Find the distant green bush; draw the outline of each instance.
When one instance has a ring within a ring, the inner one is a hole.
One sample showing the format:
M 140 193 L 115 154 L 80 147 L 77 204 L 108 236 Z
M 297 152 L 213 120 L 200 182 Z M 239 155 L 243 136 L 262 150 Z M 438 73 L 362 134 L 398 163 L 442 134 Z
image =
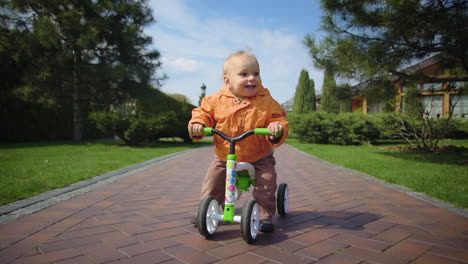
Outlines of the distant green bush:
M 301 114 L 291 114 L 288 119 L 291 125 L 292 135 L 297 138 L 302 142 L 343 145 L 364 144 L 372 142 L 376 140 L 380 137 L 380 133 L 378 127 L 371 119 L 364 115 L 359 114 L 345 113 L 336 114 L 321 112 L 313 112 L 315 113 Z
M 102 133 L 110 132 L 120 138 L 128 145 L 137 145 L 167 137 L 176 137 L 181 138 L 186 142 L 191 142 L 187 129 L 187 124 L 191 117 L 191 110 L 195 107 L 187 102 L 182 102 L 170 97 L 158 90 L 154 89 L 148 90 L 143 94 L 140 94 L 138 98 L 134 103 L 119 107 L 112 111 L 100 111 L 91 113 L 90 119 Z
M 413 119 L 405 113 L 374 113 L 366 115 L 354 113 L 341 113 L 337 114 L 321 112 L 314 112 L 306 114 L 289 114 L 288 118 L 291 128 L 291 136 L 298 139 L 302 142 L 313 143 L 343 145 L 362 144 L 370 143 L 378 139 L 389 139 L 409 137 L 410 139 L 414 129 L 424 129 L 423 125 L 424 119 L 420 121 Z M 464 139 L 468 138 L 468 120 L 459 118 L 452 118 L 447 126 L 445 118 L 431 119 L 432 130 L 444 134 L 442 138 L 455 139 Z
M 452 118 L 451 122 L 450 122 L 445 136 L 446 138 L 455 139 L 467 139 L 468 137 L 468 119 L 458 118 Z

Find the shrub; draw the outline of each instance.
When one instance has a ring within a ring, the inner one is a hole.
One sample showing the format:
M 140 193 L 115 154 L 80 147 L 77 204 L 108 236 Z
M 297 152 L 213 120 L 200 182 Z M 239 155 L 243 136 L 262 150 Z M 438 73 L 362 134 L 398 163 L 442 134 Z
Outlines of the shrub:
M 467 119 L 457 118 L 452 118 L 447 129 L 446 135 L 445 136 L 446 138 L 457 139 L 467 139 L 468 137 L 468 121 Z
M 188 120 L 179 114 L 173 111 L 171 111 L 152 118 L 144 118 L 133 115 L 114 112 L 95 112 L 90 115 L 90 118 L 103 133 L 106 133 L 110 131 L 123 140 L 128 145 L 138 145 L 150 141 L 156 141 L 164 137 L 180 137 L 186 142 L 190 142 L 190 138 L 187 131 L 186 126 Z
M 314 143 L 334 144 L 341 145 L 362 144 L 371 142 L 379 138 L 380 133 L 375 123 L 365 116 L 360 114 L 343 113 L 339 114 L 332 114 L 321 112 L 316 112 L 314 113 L 290 115 L 289 120 L 291 125 L 292 135 L 300 140 L 301 142 Z

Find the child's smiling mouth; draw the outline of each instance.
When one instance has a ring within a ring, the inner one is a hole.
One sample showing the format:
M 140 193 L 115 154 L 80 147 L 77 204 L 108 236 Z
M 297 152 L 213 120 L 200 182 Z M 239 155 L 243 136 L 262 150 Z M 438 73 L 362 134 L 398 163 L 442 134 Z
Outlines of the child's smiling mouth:
M 256 87 L 256 85 L 248 85 L 246 86 L 245 87 L 245 88 L 250 89 L 255 89 Z

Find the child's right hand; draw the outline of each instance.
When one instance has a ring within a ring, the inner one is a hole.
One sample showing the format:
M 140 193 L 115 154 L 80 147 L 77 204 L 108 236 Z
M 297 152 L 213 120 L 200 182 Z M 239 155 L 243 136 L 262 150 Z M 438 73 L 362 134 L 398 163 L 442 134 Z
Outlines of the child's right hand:
M 205 126 L 201 124 L 197 123 L 190 123 L 188 126 L 188 131 L 190 136 L 193 137 L 199 137 L 203 135 L 202 133 L 203 129 Z

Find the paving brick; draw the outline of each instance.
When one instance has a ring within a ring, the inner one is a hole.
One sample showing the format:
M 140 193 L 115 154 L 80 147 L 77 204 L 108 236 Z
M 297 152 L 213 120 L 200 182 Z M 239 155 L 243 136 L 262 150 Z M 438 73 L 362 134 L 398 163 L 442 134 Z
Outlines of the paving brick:
M 173 237 L 173 239 L 180 243 L 202 251 L 204 251 L 222 246 L 224 245 L 220 243 L 215 241 L 205 239 L 205 238 L 198 234 L 187 234 L 177 237 Z
M 317 229 L 312 231 L 311 231 L 301 235 L 299 235 L 291 239 L 311 245 L 319 242 L 337 235 L 340 232 L 336 230 L 326 229 Z
M 306 233 L 313 230 L 327 226 L 327 224 L 319 221 L 313 220 L 309 220 L 311 221 L 302 222 L 298 224 L 290 223 L 288 221 L 284 221 L 287 223 L 285 224 L 281 224 L 281 226 L 286 227 L 289 229 L 297 231 L 302 233 Z
M 431 245 L 415 241 L 409 240 L 404 240 L 390 248 L 385 251 L 385 254 L 389 255 L 400 256 L 405 259 L 409 260 L 413 260 L 420 256 L 432 247 Z
M 148 228 L 155 231 L 160 230 L 178 227 L 184 226 L 188 224 L 189 224 L 189 220 L 185 219 L 179 219 L 175 220 L 163 222 L 147 225 L 145 226 Z
M 56 261 L 55 260 L 54 264 L 94 264 L 96 263 L 89 258 L 89 257 L 83 255 L 81 256 L 75 257 L 67 259 Z
M 108 264 L 144 264 L 165 263 L 169 263 L 172 259 L 173 261 L 173 257 L 172 257 L 166 253 L 160 250 L 157 250 L 149 252 L 130 258 L 122 259 L 114 261 L 108 262 Z M 176 263 L 181 263 L 179 262 L 173 262 Z
M 175 236 L 176 235 L 182 234 L 188 232 L 184 230 L 179 228 L 171 228 L 173 229 L 159 230 L 161 231 L 150 232 L 142 234 L 139 234 L 135 236 L 137 238 L 144 241 L 148 241 L 162 238 Z
M 341 249 L 345 248 L 349 246 L 348 244 L 335 241 L 327 240 L 320 242 L 311 246 L 307 247 L 295 252 L 295 254 L 303 255 L 317 260 L 325 257 L 332 254 Z
M 117 231 L 94 235 L 94 237 L 105 243 L 113 246 L 117 248 L 118 248 L 138 243 L 140 242 L 132 236 L 116 230 Z
M 400 241 L 409 237 L 413 234 L 410 232 L 396 228 L 391 228 L 373 236 L 371 238 L 375 240 L 382 241 L 388 243 L 394 244 L 399 242 Z
M 45 254 L 36 255 L 18 259 L 11 263 L 16 264 L 20 264 L 33 263 L 37 264 L 48 263 L 65 259 L 68 259 L 82 255 L 80 252 L 72 249 L 63 249 L 65 250 L 60 250 L 52 252 L 44 253 Z
M 459 249 L 443 247 L 434 247 L 428 251 L 429 252 L 426 253 L 440 256 L 454 259 L 465 262 L 468 262 L 468 251 Z
M 400 257 L 401 256 L 390 256 L 382 253 L 364 249 L 355 247 L 351 247 L 344 249 L 341 253 L 348 255 L 350 255 L 361 259 L 382 264 L 404 264 L 408 263 L 405 259 Z
M 289 251 L 290 252 L 294 252 L 300 249 L 304 248 L 308 246 L 308 244 L 293 240 L 289 239 L 286 239 L 282 241 L 271 245 L 281 250 Z
M 0 258 L 3 262 L 8 263 L 18 258 L 24 254 L 28 252 L 34 247 L 35 247 L 37 243 L 32 239 L 28 237 L 10 246 L 5 248 L 0 251 Z
M 84 246 L 95 245 L 101 243 L 101 241 L 96 238 L 92 237 L 82 237 L 78 238 L 72 239 L 43 244 L 39 246 L 41 251 L 44 252 L 49 252 L 66 249 L 77 248 Z
M 248 253 L 243 253 L 245 254 L 238 255 L 231 258 L 225 259 L 220 261 L 219 263 L 228 264 L 237 264 L 241 263 L 256 264 L 265 263 L 267 260 L 265 258 L 258 256 L 254 254 Z
M 170 238 L 164 238 L 166 239 L 153 240 L 143 243 L 133 244 L 133 245 L 121 247 L 120 250 L 131 256 L 135 256 L 144 253 L 173 246 L 180 244 L 178 242 Z
M 123 232 L 133 235 L 148 233 L 154 231 L 152 229 L 139 224 L 127 222 L 125 223 L 121 223 L 113 225 L 113 227 Z
M 371 250 L 376 251 L 382 251 L 387 248 L 391 246 L 390 244 L 374 240 L 363 238 L 356 236 L 345 234 L 340 234 L 338 235 L 333 237 L 332 240 L 343 243 L 346 243 L 353 246 Z
M 225 259 L 230 258 L 234 256 L 239 255 L 243 253 L 249 252 L 259 247 L 260 246 L 254 245 L 256 244 L 250 245 L 246 243 L 242 240 L 219 247 L 214 248 L 206 251 L 207 253 L 216 257 L 220 259 Z
M 315 260 L 306 256 L 294 254 L 290 252 L 284 251 L 271 246 L 266 246 L 264 247 L 259 247 L 259 248 L 252 251 L 250 252 L 252 253 L 277 262 L 282 263 L 311 263 Z
M 429 254 L 424 254 L 415 260 L 412 264 L 442 264 L 440 263 L 447 264 L 461 264 L 462 262 L 440 256 L 433 255 Z
M 339 253 L 335 253 L 335 254 L 330 255 L 316 262 L 313 263 L 316 264 L 364 264 L 363 259 L 356 257 L 343 254 Z
M 391 222 L 387 222 L 380 219 L 366 224 L 363 226 L 364 230 L 374 233 L 379 233 L 391 228 L 391 227 L 396 226 L 396 224 Z
M 168 248 L 167 248 L 163 251 L 166 252 L 172 256 L 184 262 L 196 264 L 211 263 L 218 260 L 219 259 L 213 256 L 184 245 L 180 245 Z
M 171 259 L 163 262 L 160 263 L 167 264 L 185 264 L 185 263 L 179 260 L 175 259 Z
M 93 260 L 98 263 L 102 263 L 121 259 L 126 258 L 128 257 L 120 251 L 115 248 L 108 245 L 102 244 L 97 244 L 95 245 L 81 248 L 81 252 L 82 252 L 87 256 Z
M 61 236 L 65 239 L 73 239 L 95 235 L 107 233 L 112 232 L 114 232 L 116 229 L 111 226 L 97 226 L 99 227 L 95 227 L 83 229 L 76 229 L 73 231 L 67 231 L 62 233 Z

